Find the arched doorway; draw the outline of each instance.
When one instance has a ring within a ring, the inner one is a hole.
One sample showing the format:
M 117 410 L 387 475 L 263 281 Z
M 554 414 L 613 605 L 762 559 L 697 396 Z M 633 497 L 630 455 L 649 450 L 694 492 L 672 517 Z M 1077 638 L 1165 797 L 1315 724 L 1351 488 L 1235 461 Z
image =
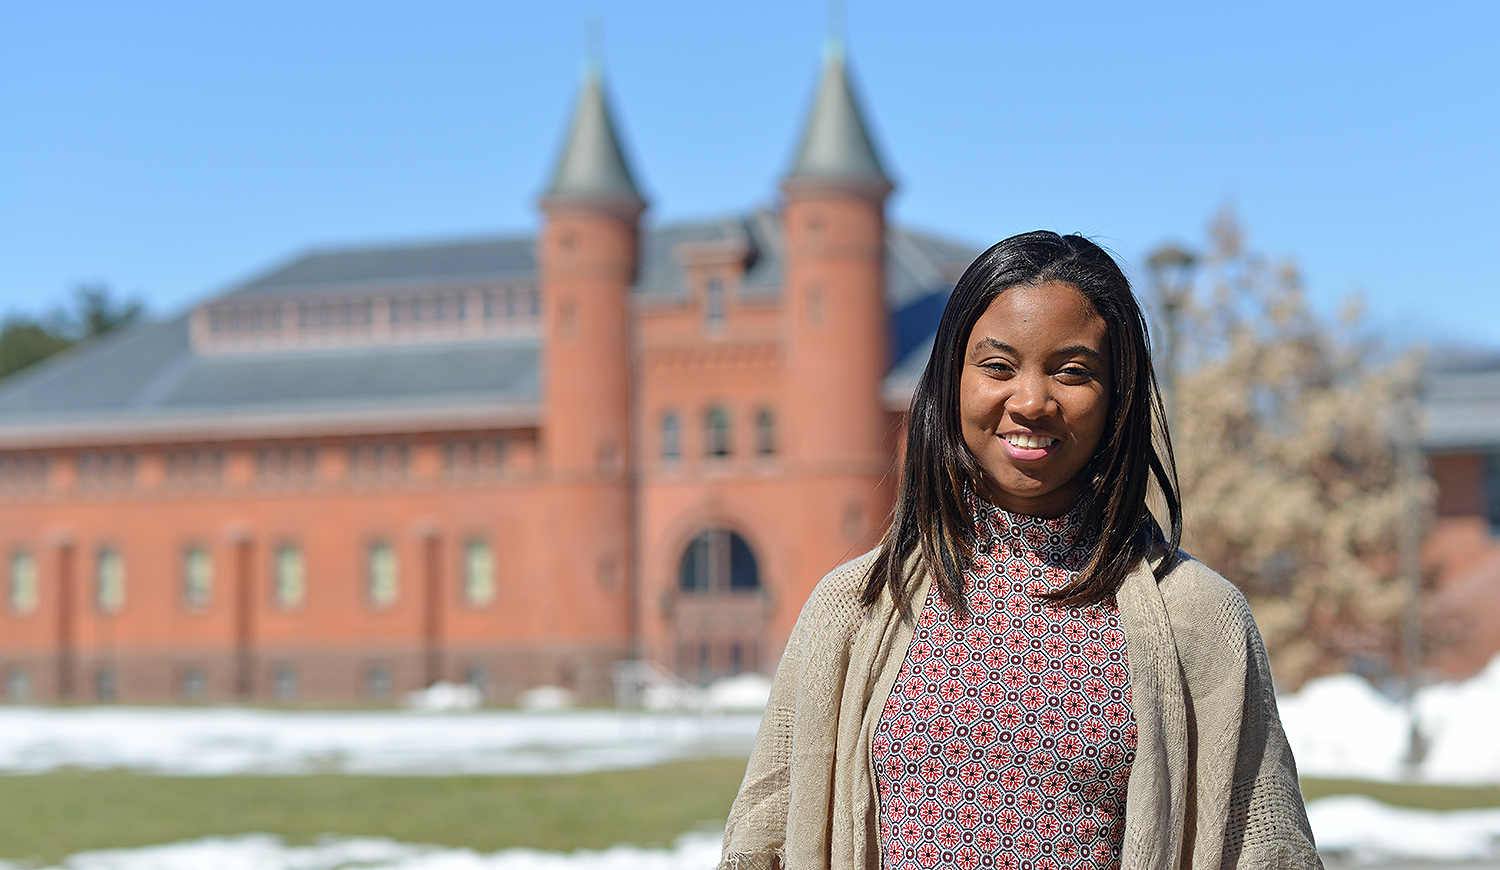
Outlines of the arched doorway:
M 703 685 L 715 679 L 761 669 L 767 599 L 763 592 L 758 562 L 748 541 L 734 530 L 718 527 L 706 529 L 690 539 L 678 559 L 675 602 L 672 612 L 675 653 L 674 670 L 685 678 Z

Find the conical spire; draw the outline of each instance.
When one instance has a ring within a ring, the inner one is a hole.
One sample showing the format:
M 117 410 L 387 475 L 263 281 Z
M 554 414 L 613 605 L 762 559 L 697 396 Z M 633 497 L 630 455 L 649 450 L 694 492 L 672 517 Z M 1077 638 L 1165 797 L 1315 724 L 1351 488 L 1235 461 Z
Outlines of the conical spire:
M 549 198 L 616 200 L 644 204 L 621 148 L 608 105 L 601 75 L 596 64 L 590 63 L 585 72 L 582 89 L 563 150 L 544 195 Z
M 875 148 L 850 82 L 842 49 L 835 39 L 826 50 L 823 73 L 812 111 L 805 127 L 799 149 L 786 181 L 847 181 L 868 184 L 872 182 L 889 187 L 890 183 Z

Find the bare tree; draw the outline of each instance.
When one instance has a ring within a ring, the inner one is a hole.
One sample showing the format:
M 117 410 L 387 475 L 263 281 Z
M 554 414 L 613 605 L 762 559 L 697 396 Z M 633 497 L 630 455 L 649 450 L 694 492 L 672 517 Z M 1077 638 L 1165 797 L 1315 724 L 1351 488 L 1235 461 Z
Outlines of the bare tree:
M 1234 213 L 1226 210 L 1212 222 L 1208 247 L 1201 259 L 1204 280 L 1175 288 L 1166 305 L 1157 304 L 1157 334 L 1172 337 L 1164 380 L 1173 385 L 1169 405 L 1185 503 L 1185 547 L 1240 587 L 1250 599 L 1283 685 L 1297 685 L 1312 675 L 1353 666 L 1381 677 L 1399 664 L 1401 614 L 1410 600 L 1401 554 L 1404 524 L 1423 521 L 1431 501 L 1431 483 L 1399 460 L 1399 439 L 1414 434 L 1408 412 L 1421 361 L 1417 352 L 1390 353 L 1361 336 L 1359 310 L 1352 302 L 1334 323 L 1309 309 L 1299 272 L 1290 261 L 1272 261 L 1248 249 Z

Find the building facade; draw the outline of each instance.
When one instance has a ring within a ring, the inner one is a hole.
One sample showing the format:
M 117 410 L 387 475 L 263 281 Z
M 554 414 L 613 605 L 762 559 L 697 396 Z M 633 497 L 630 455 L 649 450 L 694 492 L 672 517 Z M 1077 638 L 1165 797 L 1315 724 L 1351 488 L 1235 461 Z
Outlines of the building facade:
M 1424 545 L 1424 563 L 1431 588 L 1426 663 L 1435 677 L 1464 678 L 1481 670 L 1500 649 L 1500 360 L 1444 365 L 1429 374 L 1424 387 L 1422 442 L 1436 489 L 1435 515 Z
M 873 545 L 892 499 L 898 423 L 948 289 L 974 251 L 886 224 L 885 200 L 892 188 L 839 54 L 830 53 L 777 206 L 710 221 L 652 227 L 596 72 L 587 74 L 533 237 L 310 252 L 164 322 L 142 325 L 36 366 L 0 385 L 0 536 L 5 572 L 0 621 L 0 692 L 11 700 L 381 703 L 440 679 L 474 683 L 501 704 L 532 685 L 558 684 L 595 699 L 609 696 L 612 666 L 624 658 L 649 658 L 693 681 L 773 667 L 805 596 L 823 572 Z
M 533 685 L 558 684 L 593 699 L 608 698 L 616 662 L 647 658 L 693 681 L 773 667 L 805 597 L 825 571 L 874 545 L 892 500 L 902 417 L 950 288 L 976 251 L 886 223 L 885 199 L 893 188 L 839 54 L 830 53 L 776 206 L 694 223 L 651 225 L 597 73 L 587 74 L 557 164 L 543 194 L 536 236 L 308 252 L 164 322 L 144 324 L 47 361 L 0 384 L 0 695 L 5 700 L 380 704 L 438 680 L 473 683 L 500 704 Z M 1500 645 L 1500 376 L 1484 367 L 1434 378 L 1427 401 L 1424 443 L 1438 487 L 1437 518 L 1424 550 L 1445 635 L 1435 639 L 1432 665 L 1445 676 L 1473 674 Z

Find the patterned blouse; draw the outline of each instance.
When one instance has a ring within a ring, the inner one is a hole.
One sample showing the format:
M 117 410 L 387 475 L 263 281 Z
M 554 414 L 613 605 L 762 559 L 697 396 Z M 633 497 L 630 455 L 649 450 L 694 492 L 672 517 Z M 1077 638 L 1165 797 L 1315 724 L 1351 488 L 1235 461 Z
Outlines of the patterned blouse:
M 974 563 L 964 578 L 970 617 L 960 620 L 933 585 L 871 745 L 880 801 L 880 838 L 886 870 L 927 870 L 933 868 L 1032 870 L 1119 868 L 1127 781 L 1137 745 L 1125 646 L 1115 599 L 1082 609 L 1045 605 L 1033 595 L 1070 583 L 1087 559 L 1089 544 L 1077 527 L 1077 512 L 1053 520 L 1028 517 L 970 501 L 979 525 Z

